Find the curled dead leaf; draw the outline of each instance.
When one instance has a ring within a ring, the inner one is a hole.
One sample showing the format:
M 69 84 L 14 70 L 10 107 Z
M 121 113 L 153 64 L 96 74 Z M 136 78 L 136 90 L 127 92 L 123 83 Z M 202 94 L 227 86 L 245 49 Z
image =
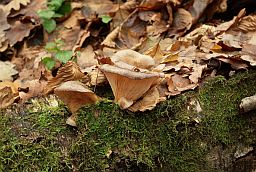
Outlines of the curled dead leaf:
M 53 91 L 54 89 L 55 88 L 64 82 L 69 81 L 83 79 L 81 78 L 85 77 L 85 74 L 81 72 L 80 68 L 77 65 L 77 64 L 71 61 L 68 61 L 64 66 L 60 68 L 57 74 L 57 76 L 48 81 L 48 82 L 44 90 L 44 94 L 47 94 Z
M 19 83 L 6 81 L 7 82 L 0 82 L 0 108 L 5 108 L 12 104 L 15 100 L 19 99 L 19 94 L 18 89 L 20 85 Z
M 173 95 L 172 96 L 180 94 L 183 91 L 190 90 L 196 88 L 197 86 L 197 84 L 191 83 L 191 81 L 187 78 L 180 76 L 182 75 L 175 74 L 169 78 L 167 78 L 167 82 L 169 93 L 170 91 L 169 95 Z
M 240 19 L 242 20 L 238 23 L 237 28 L 244 32 L 251 32 L 256 31 L 256 14 L 251 15 L 247 16 L 246 16 Z
M 120 27 L 116 27 L 112 32 L 110 32 L 101 44 L 106 46 L 114 48 L 116 44 L 115 43 L 115 39 L 117 38 L 120 31 Z
M 136 102 L 130 107 L 128 109 L 133 112 L 140 111 L 144 112 L 144 111 L 148 110 L 152 110 L 159 102 L 166 100 L 166 97 L 160 97 L 160 95 L 158 90 L 155 86 L 146 92 L 142 99 L 141 99 Z

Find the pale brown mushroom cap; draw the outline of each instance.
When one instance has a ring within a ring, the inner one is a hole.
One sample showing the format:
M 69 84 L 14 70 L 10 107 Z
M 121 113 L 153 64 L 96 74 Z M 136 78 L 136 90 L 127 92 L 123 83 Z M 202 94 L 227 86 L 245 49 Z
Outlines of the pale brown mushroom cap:
M 136 72 L 106 64 L 105 64 L 101 66 L 100 67 L 101 71 L 105 74 L 109 82 L 115 97 L 115 101 L 119 104 L 122 109 L 125 109 L 129 107 L 145 93 L 149 90 L 151 86 L 155 84 L 159 77 L 162 77 L 163 75 L 159 73 L 147 72 L 149 73 Z
M 141 54 L 135 51 L 128 49 L 126 50 L 121 50 L 112 55 L 111 59 L 113 63 L 117 66 L 121 68 L 124 68 L 132 70 L 135 67 L 141 69 L 149 69 L 155 66 L 156 64 L 154 60 L 151 56 Z
M 88 104 L 93 104 L 97 102 L 97 100 L 99 100 L 98 96 L 94 94 L 95 93 L 85 87 L 84 86 L 83 84 L 78 81 L 69 81 L 62 84 L 58 87 L 54 89 L 54 93 L 67 105 L 72 113 L 74 113 L 82 106 Z

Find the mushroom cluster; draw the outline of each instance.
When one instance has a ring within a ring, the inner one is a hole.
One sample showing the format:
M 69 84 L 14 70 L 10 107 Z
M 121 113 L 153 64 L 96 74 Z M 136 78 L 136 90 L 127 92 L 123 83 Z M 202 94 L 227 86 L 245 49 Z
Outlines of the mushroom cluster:
M 164 76 L 164 74 L 150 71 L 155 65 L 154 59 L 147 55 L 143 55 L 139 53 L 132 50 L 121 50 L 112 56 L 111 59 L 114 65 L 106 64 L 100 65 L 100 69 L 105 75 L 112 89 L 113 93 L 115 97 L 115 101 L 122 109 L 126 109 L 130 107 L 139 99 L 143 97 L 148 90 L 153 86 L 157 84 L 159 78 Z

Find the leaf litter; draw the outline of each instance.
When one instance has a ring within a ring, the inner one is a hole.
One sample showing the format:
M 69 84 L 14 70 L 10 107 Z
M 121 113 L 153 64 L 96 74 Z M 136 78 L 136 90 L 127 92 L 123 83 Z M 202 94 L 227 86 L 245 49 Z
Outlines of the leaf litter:
M 46 9 L 47 0 L 14 0 L 5 5 L 0 5 L 0 41 L 1 79 L 0 102 L 2 108 L 6 107 L 19 99 L 21 103 L 35 96 L 42 96 L 47 94 L 54 93 L 69 106 L 74 115 L 78 108 L 86 103 L 85 98 L 78 101 L 74 99 L 72 103 L 72 97 L 83 97 L 84 93 L 79 91 L 81 86 L 85 89 L 94 90 L 89 92 L 94 93 L 96 86 L 111 86 L 117 104 L 123 109 L 127 109 L 133 112 L 151 110 L 160 102 L 188 90 L 195 89 L 207 77 L 214 76 L 222 64 L 228 64 L 232 67 L 228 71 L 247 69 L 256 65 L 256 56 L 255 52 L 256 42 L 256 14 L 246 14 L 246 10 L 242 9 L 232 20 L 226 21 L 212 18 L 216 14 L 220 14 L 226 11 L 228 7 L 227 0 L 209 0 L 205 1 L 197 0 L 187 3 L 177 0 L 152 0 L 140 1 L 130 0 L 126 2 L 99 0 L 95 1 L 90 0 L 71 2 L 71 13 L 60 18 L 52 18 L 56 23 L 56 28 L 51 33 L 47 33 L 40 18 L 38 11 Z M 59 40 L 64 41 L 62 52 L 57 53 L 56 58 L 59 62 L 53 65 L 48 58 L 45 44 Z M 52 71 L 43 65 L 43 60 L 47 64 L 52 66 Z M 13 84 L 19 82 L 19 86 Z M 64 85 L 68 85 L 68 90 Z M 67 98 L 71 102 L 66 102 Z

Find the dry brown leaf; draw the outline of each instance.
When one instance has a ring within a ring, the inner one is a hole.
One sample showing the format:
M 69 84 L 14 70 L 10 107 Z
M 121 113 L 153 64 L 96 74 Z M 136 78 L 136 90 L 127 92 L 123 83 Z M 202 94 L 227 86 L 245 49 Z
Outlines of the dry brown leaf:
M 161 47 L 159 43 L 158 43 L 152 47 L 145 52 L 144 54 L 147 55 L 151 56 L 155 61 L 156 63 L 156 65 L 162 62 L 164 54 L 162 50 L 161 51 Z
M 180 94 L 183 91 L 190 90 L 196 88 L 197 86 L 197 84 L 194 84 L 190 82 L 190 79 L 182 77 L 181 75 L 175 74 L 169 78 L 167 78 L 167 81 L 168 89 L 170 92 L 169 96 L 170 95 L 172 95 L 172 96 Z
M 186 10 L 182 8 L 179 8 L 174 14 L 174 18 L 173 23 L 170 28 L 169 34 L 170 36 L 175 35 L 181 36 L 182 35 L 188 30 L 191 28 L 192 24 L 192 17 L 190 13 Z
M 251 32 L 256 31 L 256 14 L 251 15 L 247 16 L 246 16 L 240 19 L 242 20 L 238 23 L 237 28 L 244 32 Z
M 207 65 L 204 65 L 194 64 L 193 70 L 190 74 L 189 78 L 192 82 L 193 83 L 197 84 L 199 80 L 200 78 L 201 80 L 202 74 L 204 69 L 207 68 Z
M 0 61 L 0 67 L 1 71 L 0 76 L 0 81 L 12 81 L 13 79 L 13 77 L 11 76 L 18 74 L 18 71 L 13 68 L 16 66 L 11 63 L 7 61 L 5 62 Z
M 132 10 L 136 8 L 138 3 L 136 0 L 131 0 L 127 1 L 125 3 L 121 4 L 120 9 L 123 10 Z
M 12 1 L 8 3 L 8 4 L 4 6 L 4 11 L 7 13 L 11 12 L 11 9 L 13 9 L 17 11 L 18 10 L 21 8 L 21 5 L 25 6 L 29 4 L 31 0 L 12 0 Z
M 4 88 L 5 87 L 10 87 L 13 93 L 14 93 L 18 92 L 19 86 L 20 88 L 20 83 L 15 81 L 16 82 L 5 81 L 4 82 L 0 82 L 0 89 Z
M 213 0 L 194 0 L 193 6 L 190 9 L 190 11 L 192 15 L 193 19 L 193 23 L 196 23 L 206 9 L 207 7 Z
M 18 90 L 20 86 L 21 85 L 17 82 L 14 82 L 6 81 L 4 82 L 0 82 L 0 108 L 4 108 L 10 105 L 16 100 L 20 97 L 19 96 Z
M 6 36 L 8 40 L 10 45 L 12 46 L 18 42 L 22 41 L 25 37 L 29 36 L 30 32 L 34 27 L 35 29 L 35 25 L 34 25 L 31 23 L 26 23 L 26 24 L 19 22 L 21 21 L 16 21 L 12 27 L 11 28 L 11 29 L 6 32 Z
M 39 19 L 39 17 L 37 13 L 40 9 L 45 9 L 47 4 L 45 1 L 41 0 L 33 0 L 24 8 L 22 8 L 18 11 L 13 12 L 8 16 L 11 17 L 16 17 L 20 15 L 25 16 L 30 16 L 30 17 Z
M 82 106 L 88 104 L 92 104 L 96 103 L 99 99 L 99 97 L 90 90 L 84 86 L 81 82 L 75 81 L 68 81 L 61 84 L 61 85 L 54 89 L 54 93 L 68 106 L 70 110 L 73 114 Z
M 140 111 L 144 112 L 144 111 L 148 110 L 152 110 L 159 102 L 166 100 L 166 98 L 164 97 L 160 97 L 160 95 L 158 89 L 156 87 L 152 87 L 149 91 L 147 91 L 141 100 L 139 100 L 136 102 L 130 107 L 128 109 L 133 112 Z
M 10 105 L 13 104 L 14 101 L 19 98 L 19 93 L 17 92 L 13 92 L 11 88 L 12 87 L 7 87 L 9 86 L 2 88 L 0 90 L 0 108 L 5 108 Z
M 142 22 L 141 21 L 138 17 L 137 13 L 135 13 L 135 14 L 125 21 L 121 27 L 118 37 L 118 40 L 116 41 L 117 47 L 124 48 L 133 48 L 138 46 L 142 44 L 143 38 L 146 34 L 146 24 Z
M 58 86 L 64 82 L 69 81 L 83 79 L 81 78 L 85 77 L 85 74 L 81 72 L 80 68 L 77 65 L 77 64 L 71 61 L 68 61 L 64 66 L 60 68 L 57 74 L 57 76 L 48 81 L 47 85 L 44 90 L 44 94 L 46 94 L 50 93 Z
M 85 0 L 84 2 L 83 0 L 84 7 L 82 9 L 82 13 L 88 21 L 91 21 L 96 18 L 96 15 L 100 16 L 103 15 L 108 15 L 112 13 L 114 13 L 118 10 L 119 6 L 118 4 L 113 4 L 113 2 L 109 0 Z
M 139 5 L 139 9 L 140 8 L 147 10 L 154 10 L 161 9 L 161 6 L 162 8 L 165 4 L 166 6 L 167 0 L 145 0 Z
M 101 44 L 106 46 L 114 48 L 116 46 L 115 39 L 117 38 L 120 31 L 120 27 L 116 27 L 112 32 L 110 32 Z
M 242 9 L 238 14 L 238 15 L 234 17 L 231 21 L 225 22 L 219 25 L 215 28 L 215 35 L 217 35 L 221 34 L 226 31 L 227 31 L 232 28 L 232 27 L 237 25 L 237 24 L 240 20 L 246 13 L 245 9 Z
M 19 95 L 22 101 L 23 102 L 24 102 L 33 97 L 41 96 L 43 95 L 43 91 L 47 83 L 46 81 L 41 81 L 37 79 L 33 80 L 28 80 L 21 84 L 21 88 L 26 89 L 28 88 L 28 92 L 19 92 Z
M 5 45 L 4 43 L 6 40 L 5 30 L 9 29 L 10 27 L 10 26 L 7 21 L 7 13 L 5 13 L 0 7 L 0 48 L 4 46 Z M 1 50 L 0 52 L 2 52 Z
M 63 48 L 66 50 L 73 50 L 76 44 L 81 40 L 81 36 L 83 35 L 84 31 L 85 30 L 81 30 L 80 26 L 74 26 L 72 29 L 68 29 L 64 27 L 59 30 L 59 31 L 57 30 L 50 35 L 49 40 L 53 40 L 59 38 L 60 38 L 65 42 L 65 46 Z
M 246 64 L 244 61 L 234 58 L 235 59 L 230 58 L 218 57 L 217 59 L 221 61 L 232 65 L 230 66 L 234 69 L 238 70 L 240 69 L 244 69 L 248 68 L 247 62 Z
M 66 27 L 68 29 L 72 29 L 74 27 L 79 25 L 79 20 L 85 19 L 84 18 L 84 16 L 82 15 L 80 10 L 74 10 L 71 14 L 71 15 L 68 19 L 63 22 L 64 27 Z
M 97 58 L 96 60 L 95 58 L 95 54 L 93 50 L 93 47 L 90 45 L 89 44 L 86 48 L 82 49 L 81 54 L 81 55 L 77 57 L 77 63 L 81 69 L 85 69 L 85 68 L 93 66 L 98 64 Z
M 161 19 L 162 20 L 158 20 L 154 22 L 153 23 L 153 24 L 149 26 L 148 25 L 146 29 L 148 34 L 149 35 L 154 35 L 152 36 L 157 35 L 161 35 L 159 34 L 163 33 L 169 29 L 169 26 L 166 21 L 165 21 Z
M 107 82 L 107 80 L 105 76 L 99 69 L 97 66 L 92 66 L 92 67 L 84 69 L 83 71 L 82 69 L 82 72 L 86 72 L 88 74 L 89 78 L 89 82 L 87 84 L 88 86 L 92 86 L 99 85 L 103 84 Z
M 171 54 L 173 53 L 169 54 L 166 55 L 164 60 L 163 63 L 177 62 L 178 62 L 179 55 L 177 54 L 179 53 Z
M 74 51 L 79 50 L 82 46 L 85 40 L 89 37 L 91 33 L 89 31 L 85 30 L 81 30 L 80 32 L 77 40 L 74 47 L 71 49 Z
M 242 53 L 241 59 L 245 60 L 246 61 L 250 62 L 250 65 L 255 66 L 256 66 L 256 45 L 248 44 L 247 44 L 243 46 L 242 50 L 241 54 Z

